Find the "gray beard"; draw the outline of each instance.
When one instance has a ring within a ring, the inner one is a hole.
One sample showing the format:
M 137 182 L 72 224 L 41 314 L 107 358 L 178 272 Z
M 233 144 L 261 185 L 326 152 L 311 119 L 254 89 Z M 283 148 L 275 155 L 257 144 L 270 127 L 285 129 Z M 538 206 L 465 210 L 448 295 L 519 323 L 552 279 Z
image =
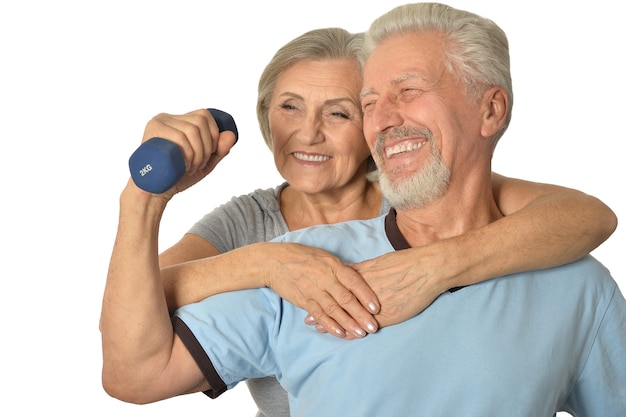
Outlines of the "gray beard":
M 382 171 L 379 172 L 379 180 L 381 191 L 392 207 L 398 210 L 421 208 L 436 200 L 442 196 L 448 188 L 450 177 L 450 170 L 445 164 L 439 152 L 434 146 L 431 139 L 431 154 L 426 164 L 418 171 L 411 176 L 394 182 Z

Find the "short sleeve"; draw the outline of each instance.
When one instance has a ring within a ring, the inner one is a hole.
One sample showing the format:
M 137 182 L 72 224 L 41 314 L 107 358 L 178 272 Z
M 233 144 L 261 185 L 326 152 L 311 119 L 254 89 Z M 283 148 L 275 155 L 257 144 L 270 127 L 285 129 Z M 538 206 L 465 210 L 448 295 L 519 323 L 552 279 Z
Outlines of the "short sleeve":
M 567 401 L 567 411 L 580 417 L 588 416 L 619 417 L 626 417 L 626 305 L 622 294 L 616 285 L 615 290 L 602 317 L 602 321 L 594 340 L 592 348 L 572 392 Z
M 223 293 L 213 296 L 196 303 L 182 307 L 176 311 L 174 316 L 175 330 L 214 389 L 214 397 L 233 387 L 238 383 L 249 378 L 254 378 L 277 374 L 277 366 L 272 347 L 278 331 L 282 304 L 280 297 L 269 289 L 264 288 Z

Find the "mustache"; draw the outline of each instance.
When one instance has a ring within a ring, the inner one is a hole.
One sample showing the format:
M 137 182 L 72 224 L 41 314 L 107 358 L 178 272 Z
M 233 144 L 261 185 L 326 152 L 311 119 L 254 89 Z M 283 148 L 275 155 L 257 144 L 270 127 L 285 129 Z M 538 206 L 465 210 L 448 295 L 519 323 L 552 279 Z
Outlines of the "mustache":
M 433 135 L 431 130 L 426 128 L 421 128 L 402 126 L 398 126 L 378 134 L 376 140 L 375 150 L 379 154 L 383 152 L 384 145 L 386 141 L 391 140 L 400 139 L 413 136 L 423 136 L 427 138 L 432 144 L 433 140 Z

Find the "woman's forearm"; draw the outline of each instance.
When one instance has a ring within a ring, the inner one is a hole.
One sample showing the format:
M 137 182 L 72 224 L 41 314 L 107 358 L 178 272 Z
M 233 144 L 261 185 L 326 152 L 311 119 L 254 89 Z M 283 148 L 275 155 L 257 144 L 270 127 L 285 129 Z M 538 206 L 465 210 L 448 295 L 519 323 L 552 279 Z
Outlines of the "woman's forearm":
M 536 199 L 522 209 L 484 227 L 458 237 L 458 242 L 441 242 L 453 246 L 459 244 L 462 249 L 459 258 L 474 261 L 461 268 L 449 285 L 451 287 L 471 284 L 491 278 L 524 271 L 558 266 L 581 258 L 589 253 L 607 239 L 615 229 L 617 220 L 613 212 L 598 199 L 578 193 L 563 192 L 545 195 Z
M 441 240 L 425 246 L 393 252 L 355 266 L 378 296 L 382 306 L 381 312 L 377 317 L 381 326 L 395 324 L 417 314 L 426 308 L 442 293 L 451 289 L 518 272 L 551 267 L 574 261 L 586 255 L 607 239 L 615 229 L 617 220 L 613 212 L 598 199 L 580 192 L 559 187 L 518 181 L 514 186 L 502 190 L 502 196 L 508 196 L 505 210 L 506 216 L 485 226 L 448 239 Z M 534 188 L 536 195 L 528 197 L 528 193 L 518 193 L 529 186 Z
M 207 297 L 224 292 L 263 287 L 266 283 L 268 271 L 271 267 L 268 263 L 271 259 L 271 251 L 263 242 L 249 245 L 224 253 L 179 263 L 163 267 L 161 271 L 162 284 L 165 291 L 168 308 L 172 311 L 181 306 L 199 301 Z
M 328 331 L 338 337 L 362 337 L 377 330 L 377 324 L 372 315 L 378 311 L 379 303 L 373 291 L 351 267 L 345 265 L 336 257 L 323 250 L 294 243 L 261 242 L 249 245 L 218 255 L 173 265 L 162 269 L 163 283 L 166 289 L 170 311 L 182 305 L 199 301 L 209 296 L 228 291 L 265 287 L 272 287 L 281 297 L 306 310 Z

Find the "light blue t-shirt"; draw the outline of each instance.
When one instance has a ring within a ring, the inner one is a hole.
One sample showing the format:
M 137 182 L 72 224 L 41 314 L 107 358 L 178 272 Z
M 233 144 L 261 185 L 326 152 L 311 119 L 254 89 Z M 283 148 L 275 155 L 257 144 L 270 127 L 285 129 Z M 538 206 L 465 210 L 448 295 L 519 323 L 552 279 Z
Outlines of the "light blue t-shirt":
M 626 417 L 626 302 L 608 271 L 589 255 L 582 260 L 561 267 L 503 277 L 442 294 L 430 307 L 415 317 L 358 340 L 345 340 L 319 333 L 303 323 L 306 312 L 283 300 L 270 289 L 255 289 L 217 295 L 178 310 L 174 319 L 176 332 L 183 340 L 214 389 L 207 395 L 216 396 L 247 378 L 275 376 L 289 393 L 290 407 L 294 417 L 371 416 L 506 416 L 551 417 L 558 411 L 566 411 L 579 416 Z M 276 240 L 301 243 L 324 248 L 348 263 L 368 259 L 406 246 L 393 215 L 367 220 L 315 227 L 287 234 Z
M 268 241 L 290 231 L 280 209 L 280 196 L 283 190 L 289 185 L 285 182 L 271 189 L 258 189 L 248 194 L 234 197 L 228 202 L 214 209 L 193 225 L 189 232 L 200 236 L 212 244 L 222 253 L 253 243 Z M 290 417 L 287 394 L 277 382 L 275 378 L 250 378 L 246 382 L 255 403 L 260 407 L 255 417 Z M 389 203 L 384 197 L 381 202 L 379 215 L 386 214 L 391 208 Z

